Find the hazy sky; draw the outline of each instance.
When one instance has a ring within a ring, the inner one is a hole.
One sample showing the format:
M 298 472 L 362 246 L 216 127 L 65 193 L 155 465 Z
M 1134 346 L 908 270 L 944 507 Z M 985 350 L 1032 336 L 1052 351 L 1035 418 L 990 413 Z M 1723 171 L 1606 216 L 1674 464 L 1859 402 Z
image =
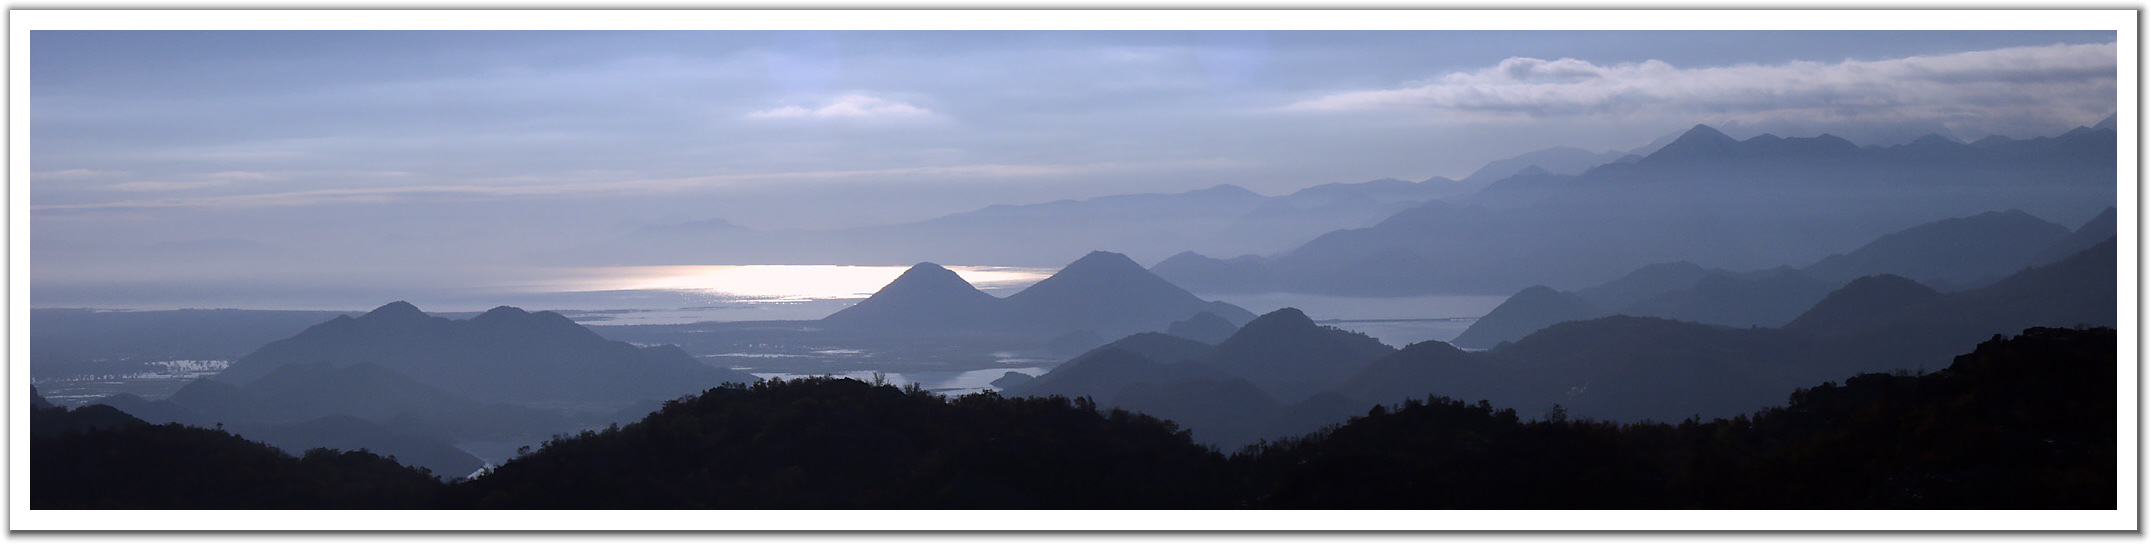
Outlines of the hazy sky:
M 1509 31 L 1021 32 L 34 31 L 31 38 L 33 260 L 43 266 L 120 267 L 98 255 L 164 251 L 299 252 L 316 245 L 399 260 L 480 259 L 563 239 L 599 240 L 642 224 L 722 218 L 753 228 L 821 228 L 916 220 L 998 203 L 1024 203 L 1132 192 L 1177 192 L 1229 182 L 1271 195 L 1321 183 L 1464 176 L 1488 161 L 1553 146 L 1624 150 L 1703 122 L 1737 136 L 1838 134 L 1862 143 L 1896 143 L 1932 131 L 1958 138 L 2049 135 L 2096 122 L 2115 110 L 2115 33 L 2022 31 L 1760 32 Z

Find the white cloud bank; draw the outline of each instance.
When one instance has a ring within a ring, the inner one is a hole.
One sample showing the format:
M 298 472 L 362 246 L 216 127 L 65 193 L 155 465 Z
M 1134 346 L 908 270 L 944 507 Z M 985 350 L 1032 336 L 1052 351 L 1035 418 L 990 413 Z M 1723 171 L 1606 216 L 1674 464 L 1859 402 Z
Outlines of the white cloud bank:
M 1570 58 L 1551 60 L 1517 57 L 1478 71 L 1452 73 L 1397 89 L 1348 92 L 1318 97 L 1285 106 L 1287 111 L 1422 111 L 1459 120 L 1519 118 L 1679 116 L 1728 122 L 1831 121 L 1865 123 L 1938 123 L 1968 131 L 1992 133 L 2090 122 L 2116 109 L 2116 46 L 2112 44 L 2062 44 L 1880 60 L 1829 63 L 1798 61 L 1781 64 L 1682 68 L 1657 60 L 1604 66 Z
M 811 109 L 795 105 L 781 107 L 749 113 L 746 117 L 756 119 L 778 119 L 801 118 L 826 119 L 847 118 L 900 118 L 928 116 L 933 113 L 929 110 L 901 102 L 860 94 L 849 94 L 837 98 L 825 105 Z

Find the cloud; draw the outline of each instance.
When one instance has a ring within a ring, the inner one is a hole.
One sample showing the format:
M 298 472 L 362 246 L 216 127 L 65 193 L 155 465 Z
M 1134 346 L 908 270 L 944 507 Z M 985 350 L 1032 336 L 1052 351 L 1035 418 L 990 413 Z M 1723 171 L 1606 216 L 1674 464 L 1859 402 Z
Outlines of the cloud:
M 103 171 L 87 169 L 70 169 L 66 170 L 52 171 L 33 173 L 34 179 L 60 180 L 75 179 L 91 179 L 125 174 L 122 172 Z
M 861 94 L 848 94 L 837 98 L 825 105 L 814 109 L 791 105 L 748 113 L 747 118 L 762 119 L 812 118 L 821 119 L 850 118 L 895 118 L 918 117 L 932 115 L 932 111 L 909 104 Z
M 1154 167 L 1119 163 L 1071 165 L 1049 164 L 985 164 L 853 170 L 805 171 L 687 177 L 681 178 L 554 182 L 532 179 L 517 179 L 508 184 L 421 185 L 327 189 L 248 194 L 32 206 L 33 212 L 90 212 L 99 211 L 185 208 L 230 209 L 298 206 L 338 203 L 380 203 L 422 200 L 474 200 L 533 197 L 569 197 L 589 195 L 656 194 L 711 190 L 746 183 L 780 180 L 865 180 L 899 178 L 979 178 L 988 179 L 1055 176 L 1102 170 Z M 174 190 L 189 182 L 139 182 L 141 190 Z M 199 183 L 224 183 L 219 180 Z
M 1780 64 L 1682 68 L 1657 60 L 1604 66 L 1571 58 L 1552 60 L 1517 57 L 1477 71 L 1451 73 L 1402 88 L 1337 93 L 1290 104 L 1283 110 L 1309 112 L 1372 111 L 1422 111 L 1458 120 L 1589 116 L 1614 117 L 1667 114 L 1740 122 L 1767 122 L 1800 119 L 1857 122 L 1935 122 L 1976 131 L 2086 123 L 2115 110 L 2116 45 L 2109 43 L 2022 47 L 1881 60 L 1849 60 L 1833 63 L 1797 61 Z
M 226 181 L 239 180 L 254 181 L 271 179 L 271 175 L 259 172 L 237 171 L 226 171 L 207 174 L 201 176 L 209 179 Z
M 121 183 L 99 187 L 98 190 L 126 192 L 154 192 L 187 190 L 221 186 L 229 184 L 229 180 L 219 179 L 199 181 L 145 181 Z

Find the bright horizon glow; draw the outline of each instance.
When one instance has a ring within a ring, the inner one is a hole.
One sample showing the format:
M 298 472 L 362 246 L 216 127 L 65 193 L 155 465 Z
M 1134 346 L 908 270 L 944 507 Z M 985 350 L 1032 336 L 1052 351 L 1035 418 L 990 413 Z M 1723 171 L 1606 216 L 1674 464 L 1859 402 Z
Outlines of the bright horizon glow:
M 862 298 L 869 296 L 900 276 L 909 266 L 801 265 L 673 265 L 667 266 L 603 267 L 580 270 L 581 278 L 547 286 L 550 291 L 664 290 L 697 292 L 741 297 L 755 301 L 793 301 Z M 1024 287 L 1050 276 L 1054 269 L 984 266 L 948 266 L 950 270 L 981 290 L 1010 289 Z

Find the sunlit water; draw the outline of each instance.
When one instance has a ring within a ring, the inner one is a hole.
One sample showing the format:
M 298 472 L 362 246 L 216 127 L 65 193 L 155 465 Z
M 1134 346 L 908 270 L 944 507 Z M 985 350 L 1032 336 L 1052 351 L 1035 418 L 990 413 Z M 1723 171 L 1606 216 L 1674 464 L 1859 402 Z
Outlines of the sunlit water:
M 1035 377 L 1047 372 L 1047 367 L 1031 367 L 995 368 L 961 371 L 900 373 L 866 370 L 826 374 L 822 375 L 853 379 L 873 384 L 878 378 L 883 383 L 900 387 L 904 387 L 915 384 L 928 391 L 954 397 L 989 390 L 998 390 L 990 383 L 1003 378 L 1009 371 Z M 765 379 L 792 379 L 817 376 L 813 374 L 803 374 L 756 372 L 755 377 Z
M 33 379 L 32 383 L 38 390 L 39 395 L 56 405 L 67 406 L 81 406 L 114 394 L 129 393 L 152 400 L 165 398 L 195 379 L 213 375 L 229 366 L 230 361 L 216 360 L 174 360 L 140 363 L 140 371 L 117 374 L 78 375 Z

